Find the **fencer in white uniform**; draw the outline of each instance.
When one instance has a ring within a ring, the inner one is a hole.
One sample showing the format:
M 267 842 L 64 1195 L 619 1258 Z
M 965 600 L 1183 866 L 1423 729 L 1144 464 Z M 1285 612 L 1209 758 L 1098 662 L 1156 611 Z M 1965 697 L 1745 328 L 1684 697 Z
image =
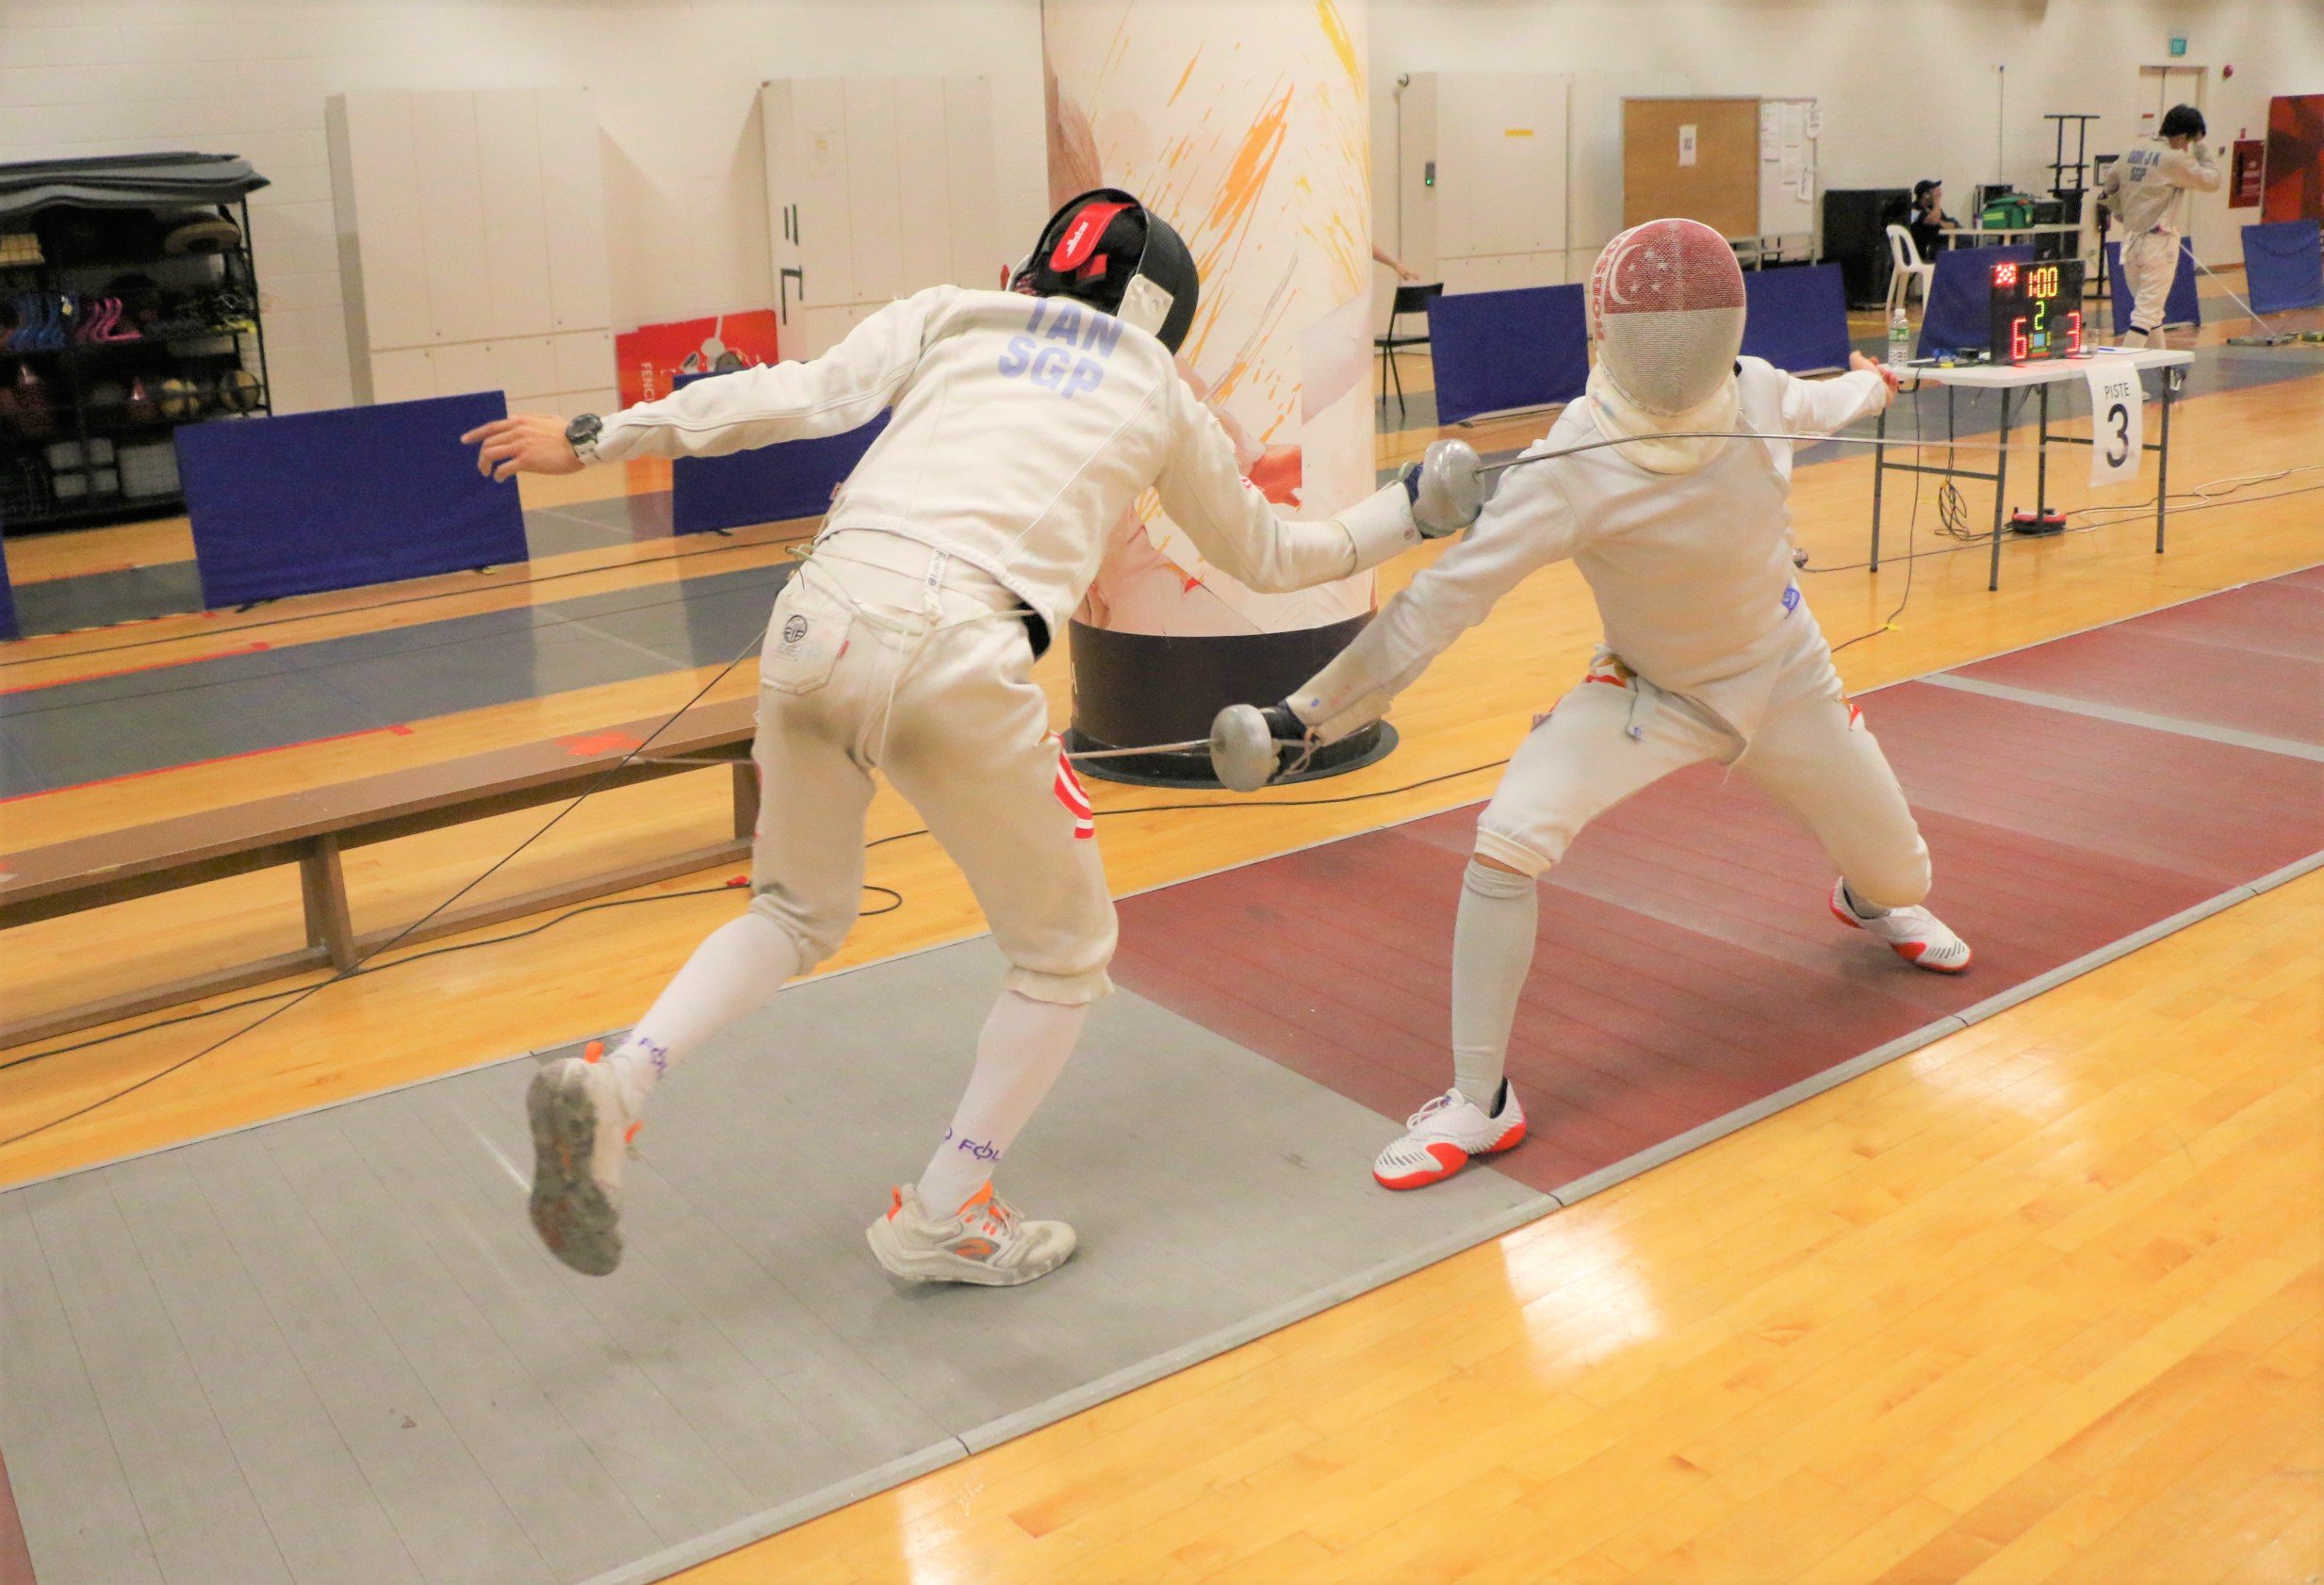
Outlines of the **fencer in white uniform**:
M 1586 389 L 1527 456 L 1629 437 L 1645 437 L 1511 468 L 1469 532 L 1395 596 L 1346 650 L 1270 714 L 1278 736 L 1328 743 L 1379 717 L 1441 651 L 1535 568 L 1570 557 L 1590 584 L 1603 621 L 1603 643 L 1583 678 L 1519 745 L 1480 823 L 1456 920 L 1453 975 L 1453 1087 L 1428 1103 L 1375 1163 L 1375 1176 L 1389 1188 L 1419 1187 L 1524 1137 L 1524 1112 L 1503 1077 L 1507 1044 L 1535 944 L 1537 882 L 1593 817 L 1673 771 L 1706 759 L 1728 765 L 1782 802 L 1818 836 L 1841 877 L 1830 893 L 1833 911 L 1923 969 L 1955 972 L 1969 966 L 1970 950 L 1921 905 L 1931 884 L 1930 858 L 1895 776 L 1835 672 L 1828 645 L 1795 583 L 1788 499 L 1793 444 L 1778 434 L 1832 432 L 1884 408 L 1892 391 L 1884 373 L 1859 356 L 1858 371 L 1823 383 L 1796 379 L 1740 351 L 1744 286 L 1729 245 L 1707 226 L 1666 219 L 1626 231 L 1605 248 L 1588 286 L 1595 364 Z M 1741 432 L 1765 438 L 1671 438 L 1688 432 Z
M 2181 104 L 2164 115 L 2155 137 L 2138 139 L 2106 169 L 2101 187 L 2109 208 L 2120 219 L 2125 234 L 2120 251 L 2121 270 L 2133 300 L 2128 329 L 2119 344 L 2158 349 L 2168 345 L 2163 327 L 2191 209 L 2190 193 L 2218 191 L 2224 179 L 2203 145 L 2207 128 L 2199 109 Z
M 851 429 L 890 408 L 893 417 L 838 494 L 813 549 L 776 601 L 761 652 L 756 757 L 762 791 L 748 912 L 712 933 L 608 1059 L 551 1063 L 536 1077 L 529 1104 L 537 1155 L 532 1217 L 548 1246 L 577 1270 L 609 1272 L 621 1257 L 617 1210 L 623 1157 L 654 1084 L 675 1062 L 831 954 L 858 917 L 874 771 L 887 776 L 964 872 L 1010 966 L 954 1122 L 916 1185 L 897 1188 L 868 1236 L 880 1264 L 902 1278 L 1010 1286 L 1053 1270 L 1075 1247 L 1070 1226 L 1023 1218 L 991 1192 L 990 1174 L 1071 1054 L 1089 1003 L 1106 992 L 1117 928 L 1085 796 L 1051 728 L 1033 662 L 1085 596 L 1112 526 L 1149 486 L 1212 563 L 1256 589 L 1286 591 L 1353 575 L 1418 540 L 1411 493 L 1395 482 L 1331 520 L 1285 522 L 1239 473 L 1230 441 L 1172 367 L 1195 307 L 1198 281 L 1182 240 L 1127 194 L 1101 189 L 1064 206 L 1007 292 L 933 287 L 877 311 L 822 358 L 727 374 L 602 419 L 516 418 L 475 432 L 485 469 L 568 471 L 585 460 L 709 455 Z

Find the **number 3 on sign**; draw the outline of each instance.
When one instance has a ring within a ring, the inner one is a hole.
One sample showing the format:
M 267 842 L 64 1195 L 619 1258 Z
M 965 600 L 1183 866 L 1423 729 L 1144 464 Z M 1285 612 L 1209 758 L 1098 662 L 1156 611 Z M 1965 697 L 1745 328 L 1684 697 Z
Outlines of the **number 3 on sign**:
M 2092 488 L 2132 481 L 2137 476 L 2143 443 L 2139 377 L 2135 369 L 2095 364 L 2087 370 L 2093 419 L 2091 483 Z

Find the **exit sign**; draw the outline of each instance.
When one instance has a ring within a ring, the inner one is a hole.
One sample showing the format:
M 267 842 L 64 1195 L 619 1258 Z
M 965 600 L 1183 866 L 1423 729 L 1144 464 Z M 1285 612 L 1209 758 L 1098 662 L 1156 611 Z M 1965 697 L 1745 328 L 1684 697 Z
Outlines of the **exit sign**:
M 2187 38 L 2182 35 L 2173 35 L 2169 38 L 2169 54 L 2173 57 L 2185 57 L 2187 53 Z

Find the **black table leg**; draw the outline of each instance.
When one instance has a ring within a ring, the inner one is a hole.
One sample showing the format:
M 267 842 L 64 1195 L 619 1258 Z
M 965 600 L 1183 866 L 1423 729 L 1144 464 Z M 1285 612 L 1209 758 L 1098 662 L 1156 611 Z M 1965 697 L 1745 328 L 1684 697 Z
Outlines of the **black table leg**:
M 2177 369 L 2162 369 L 2163 384 L 2160 442 L 2158 449 L 2158 470 L 2155 554 L 2163 554 L 2165 545 L 2170 424 Z
M 1874 453 L 1874 471 L 1869 569 L 1874 572 L 1878 571 L 1880 557 L 1880 537 L 1883 486 L 1887 450 L 1885 444 L 1876 444 Z M 1876 417 L 1875 442 L 1885 442 L 1886 408 Z
M 2013 393 L 2008 387 L 2002 387 L 1999 393 L 2001 398 L 1999 438 L 2000 447 L 1994 477 L 1995 490 L 1988 590 L 1997 592 L 2005 514 L 2006 472 L 2011 417 L 2011 400 Z
M 2051 385 L 2045 382 L 2038 390 L 2037 518 L 2046 515 L 2046 485 L 2048 429 Z

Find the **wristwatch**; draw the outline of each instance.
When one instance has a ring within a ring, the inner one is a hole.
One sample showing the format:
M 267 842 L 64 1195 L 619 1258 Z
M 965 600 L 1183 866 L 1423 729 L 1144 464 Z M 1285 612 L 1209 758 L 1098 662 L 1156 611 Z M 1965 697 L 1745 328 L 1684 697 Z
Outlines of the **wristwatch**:
M 602 427 L 602 417 L 594 414 L 582 414 L 572 419 L 565 429 L 565 436 L 580 460 L 586 464 L 596 461 L 596 451 Z

